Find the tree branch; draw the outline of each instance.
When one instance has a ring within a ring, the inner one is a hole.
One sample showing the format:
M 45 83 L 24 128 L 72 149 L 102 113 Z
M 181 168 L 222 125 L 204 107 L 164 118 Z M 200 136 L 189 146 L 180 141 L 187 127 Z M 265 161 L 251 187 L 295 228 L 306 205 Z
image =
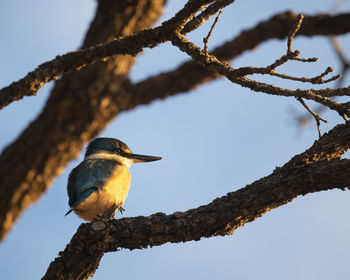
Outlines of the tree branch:
M 147 104 L 159 98 L 165 98 L 181 92 L 187 92 L 195 88 L 220 76 L 216 71 L 212 71 L 200 65 L 194 61 L 189 61 L 179 66 L 177 69 L 148 78 L 136 84 L 131 86 L 130 91 L 134 93 L 129 105 L 126 109 L 131 109 L 140 104 Z M 297 15 L 292 12 L 286 12 L 275 16 L 265 21 L 260 23 L 252 29 L 246 30 L 232 40 L 227 42 L 210 52 L 219 59 L 225 61 L 236 58 L 244 52 L 256 48 L 260 43 L 274 38 L 283 39 L 287 37 L 296 19 Z M 340 32 L 340 26 L 338 26 L 337 19 L 344 24 L 342 27 L 347 26 L 347 30 L 341 32 L 350 32 L 350 14 L 343 14 L 336 16 L 323 15 L 311 16 L 305 16 L 302 27 L 295 36 L 305 35 L 303 36 L 325 35 L 331 32 Z M 333 89 L 324 89 L 319 92 L 321 95 L 326 94 L 330 97 L 335 94 Z M 342 95 L 342 90 L 336 93 Z
M 190 19 L 205 3 L 213 2 L 208 0 L 202 1 L 191 1 L 192 6 L 188 4 L 171 19 L 165 22 L 159 27 L 140 31 L 134 35 L 116 39 L 110 42 L 98 44 L 94 46 L 65 54 L 66 55 L 60 55 L 51 61 L 42 64 L 23 78 L 0 90 L 0 110 L 15 100 L 19 100 L 26 96 L 36 95 L 37 91 L 46 83 L 50 81 L 55 80 L 60 76 L 74 72 L 103 59 L 111 57 L 118 54 L 123 55 L 128 54 L 134 56 L 141 52 L 145 48 L 152 48 L 159 44 L 170 40 L 175 26 L 184 34 L 198 28 L 203 22 L 220 9 L 234 2 L 234 0 L 219 0 L 212 4 L 203 12 L 199 16 L 195 17 L 184 26 L 184 23 Z M 344 30 L 344 26 L 338 30 L 330 34 L 340 34 Z M 341 17 L 341 22 L 345 24 L 349 27 L 350 23 Z M 311 32 L 307 28 L 304 33 Z M 327 18 L 322 18 L 323 21 Z
M 203 40 L 204 46 L 204 51 L 207 55 L 208 53 L 208 45 L 209 39 L 215 26 L 218 21 L 219 18 L 222 13 L 222 11 L 220 10 L 213 23 L 207 35 Z
M 198 28 L 199 27 L 207 20 L 213 15 L 217 13 L 220 10 L 234 2 L 234 0 L 220 0 L 213 3 L 197 16 L 192 18 L 191 21 L 187 22 L 182 31 L 181 32 L 183 35 L 189 32 Z
M 175 70 L 155 76 L 133 85 L 128 82 L 124 77 L 133 61 L 129 56 L 118 56 L 105 62 L 100 62 L 78 72 L 70 74 L 58 81 L 43 111 L 17 139 L 3 151 L 0 157 L 0 231 L 0 239 L 4 238 L 21 213 L 31 204 L 35 202 L 50 185 L 53 179 L 60 174 L 68 161 L 76 157 L 84 144 L 100 133 L 110 121 L 122 111 L 129 110 L 139 105 L 146 104 L 158 99 L 188 91 L 219 76 L 216 73 L 206 69 L 192 61 L 185 63 Z M 272 38 L 286 38 L 296 18 L 294 13 L 288 12 L 273 17 L 249 30 L 244 31 L 234 39 L 215 49 L 212 53 L 221 60 L 226 60 L 237 57 L 246 50 L 252 49 L 261 43 Z M 307 35 L 343 34 L 350 31 L 350 14 L 332 15 L 305 16 L 303 24 L 297 35 Z M 107 41 L 112 40 L 111 34 L 125 36 L 135 31 L 129 25 L 125 31 L 121 26 L 107 28 L 97 24 L 108 21 L 103 13 L 104 9 L 110 11 L 114 9 L 115 1 L 101 1 L 96 17 L 101 17 L 105 20 L 94 20 L 89 31 L 83 47 Z M 153 11 L 153 17 L 146 18 L 144 22 L 136 20 L 135 29 L 150 26 L 161 9 L 158 3 L 151 6 L 145 5 L 144 13 L 146 17 L 148 9 Z M 127 9 L 121 8 L 114 13 L 116 17 L 126 17 L 123 13 Z M 128 18 L 135 14 L 132 10 Z M 118 1 L 119 5 L 125 1 Z M 116 19 L 109 19 L 112 23 Z
M 267 84 L 255 81 L 243 76 L 247 74 L 247 67 L 236 69 L 231 68 L 229 64 L 219 60 L 213 55 L 208 54 L 204 52 L 197 46 L 188 40 L 178 32 L 176 32 L 171 40 L 173 45 L 177 46 L 181 51 L 185 52 L 196 61 L 206 67 L 213 70 L 222 75 L 231 81 L 244 87 L 247 87 L 254 91 L 261 92 L 274 95 L 300 97 L 314 101 L 323 105 L 337 112 L 341 116 L 345 118 L 345 116 L 350 116 L 350 103 L 338 103 L 326 97 L 329 93 L 327 92 L 331 92 L 337 96 L 344 95 L 350 95 L 350 87 L 332 90 L 331 89 L 319 90 L 310 89 L 304 90 L 296 89 L 298 90 L 292 90 L 275 86 L 271 84 Z M 274 63 L 272 67 L 277 67 L 285 62 L 279 62 L 278 64 Z M 295 54 L 293 59 L 303 60 L 297 57 L 298 52 L 294 52 Z M 288 41 L 288 52 L 290 51 L 289 40 Z M 267 66 L 266 71 L 270 71 Z M 253 67 L 252 72 L 256 69 Z
M 95 136 L 104 128 L 110 119 L 109 114 L 115 115 L 119 110 L 118 106 L 124 103 L 123 86 L 128 83 L 126 78 L 134 62 L 134 58 L 129 56 L 117 56 L 107 61 L 96 63 L 90 67 L 66 76 L 57 81 L 44 109 L 35 121 L 20 135 L 16 141 L 2 152 L 0 159 L 0 222 L 0 239 L 3 239 L 23 210 L 38 199 L 41 194 L 50 186 L 51 182 L 62 170 L 69 160 L 78 156 L 83 144 Z M 103 42 L 112 40 L 115 35 L 126 36 L 139 30 L 152 25 L 161 13 L 165 0 L 106 0 L 100 1 L 95 17 L 86 36 L 83 48 Z M 14 168 L 15 172 L 9 172 L 6 168 Z M 118 92 L 112 95 L 111 91 Z
M 188 21 L 205 5 L 216 0 L 191 0 L 170 20 L 163 22 L 161 26 L 156 28 L 143 30 L 138 32 L 134 35 L 130 35 L 122 38 L 115 39 L 110 42 L 98 44 L 94 46 L 65 54 L 66 55 L 59 55 L 53 60 L 42 64 L 33 71 L 29 73 L 23 78 L 0 90 L 0 110 L 13 101 L 22 99 L 25 96 L 29 96 L 36 95 L 37 91 L 46 83 L 50 81 L 55 80 L 60 76 L 79 70 L 95 62 L 117 55 L 130 55 L 135 56 L 142 51 L 145 47 L 151 48 L 170 39 L 174 30 L 182 31 L 185 24 Z M 227 5 L 233 1 L 224 1 L 220 0 L 215 3 L 218 7 Z M 193 28 L 200 26 L 196 24 L 191 27 Z M 207 12 L 207 17 L 211 16 Z
M 305 152 L 294 157 L 281 168 L 276 168 L 272 174 L 257 181 L 241 189 L 214 200 L 210 204 L 183 212 L 176 212 L 170 216 L 160 212 L 148 217 L 125 218 L 111 221 L 96 220 L 90 223 L 82 224 L 65 249 L 50 265 L 43 279 L 86 279 L 94 274 L 102 257 L 105 252 L 117 251 L 121 248 L 138 249 L 161 245 L 168 242 L 176 243 L 183 242 L 220 235 L 230 235 L 238 228 L 249 222 L 253 221 L 267 212 L 291 201 L 298 196 L 325 190 L 349 188 L 350 182 L 350 160 L 338 158 L 350 145 L 350 123 L 337 126 L 314 143 L 312 147 Z M 338 136 L 347 135 L 346 147 L 338 148 L 342 145 L 338 141 L 345 141 Z

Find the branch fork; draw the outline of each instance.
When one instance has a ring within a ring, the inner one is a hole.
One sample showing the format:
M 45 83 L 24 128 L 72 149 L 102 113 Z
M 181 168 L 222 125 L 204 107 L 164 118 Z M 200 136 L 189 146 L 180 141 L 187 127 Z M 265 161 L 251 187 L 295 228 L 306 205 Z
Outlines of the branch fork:
M 327 121 L 310 109 L 302 99 L 308 99 L 327 107 L 332 110 L 336 111 L 342 117 L 347 121 L 347 116 L 350 116 L 350 103 L 339 103 L 327 97 L 328 90 L 334 94 L 350 95 L 350 88 L 337 89 L 332 91 L 328 89 L 322 90 L 315 90 L 311 89 L 307 90 L 293 90 L 277 87 L 271 84 L 266 84 L 251 80 L 245 76 L 249 75 L 259 74 L 275 76 L 279 78 L 314 84 L 324 84 L 338 79 L 342 76 L 339 74 L 335 75 L 328 79 L 323 78 L 334 70 L 329 66 L 325 71 L 318 75 L 310 78 L 304 77 L 299 77 L 278 73 L 275 69 L 284 64 L 290 60 L 294 60 L 302 62 L 317 62 L 317 57 L 305 58 L 299 58 L 300 50 L 293 51 L 292 46 L 292 42 L 294 37 L 300 28 L 304 17 L 303 15 L 299 15 L 291 31 L 288 36 L 286 54 L 276 60 L 271 64 L 266 67 L 243 67 L 235 69 L 231 68 L 229 64 L 223 61 L 218 60 L 214 55 L 208 53 L 207 46 L 209 38 L 221 13 L 219 13 L 214 22 L 207 36 L 203 39 L 204 45 L 203 51 L 197 46 L 188 40 L 180 32 L 175 32 L 171 40 L 173 44 L 193 58 L 197 62 L 226 77 L 232 82 L 251 89 L 269 94 L 285 96 L 294 96 L 315 119 L 319 135 L 321 135 L 320 126 L 320 121 L 327 122 Z

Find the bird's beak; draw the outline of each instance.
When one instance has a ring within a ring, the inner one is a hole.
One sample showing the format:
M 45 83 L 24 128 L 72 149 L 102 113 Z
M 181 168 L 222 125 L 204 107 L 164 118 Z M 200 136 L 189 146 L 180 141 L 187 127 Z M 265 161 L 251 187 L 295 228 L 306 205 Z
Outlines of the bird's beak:
M 127 153 L 123 155 L 123 156 L 130 159 L 135 163 L 140 162 L 148 162 L 160 160 L 163 158 L 157 156 L 153 156 L 143 155 Z

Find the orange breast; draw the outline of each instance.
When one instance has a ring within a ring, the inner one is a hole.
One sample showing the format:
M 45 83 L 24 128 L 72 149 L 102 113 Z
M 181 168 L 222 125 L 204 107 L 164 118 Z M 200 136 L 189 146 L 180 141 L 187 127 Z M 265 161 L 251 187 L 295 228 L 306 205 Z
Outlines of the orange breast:
M 101 215 L 115 204 L 120 208 L 123 204 L 127 196 L 129 190 L 130 184 L 130 175 L 129 171 L 127 167 L 121 165 L 116 168 L 111 177 L 105 184 L 101 189 L 93 193 L 87 198 L 75 207 L 74 212 L 80 217 L 86 220 L 90 221 L 97 217 Z

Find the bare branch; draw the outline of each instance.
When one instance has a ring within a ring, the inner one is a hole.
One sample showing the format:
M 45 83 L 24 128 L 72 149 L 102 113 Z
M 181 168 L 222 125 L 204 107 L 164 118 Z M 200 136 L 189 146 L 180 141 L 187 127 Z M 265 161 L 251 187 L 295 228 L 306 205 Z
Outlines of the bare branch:
M 190 0 L 185 4 L 184 8 L 177 12 L 175 16 L 162 24 L 162 26 L 165 26 L 172 30 L 179 32 L 181 32 L 188 21 L 195 16 L 195 14 L 208 4 L 215 2 L 222 2 L 224 3 L 218 5 L 225 5 L 225 1 L 219 0 Z M 231 4 L 234 1 L 230 1 Z
M 214 3 L 210 5 L 202 12 L 197 16 L 193 18 L 188 22 L 186 24 L 181 32 L 183 35 L 200 27 L 205 21 L 209 19 L 209 17 L 215 14 L 220 10 L 234 2 L 234 0 L 219 0 L 214 2 Z
M 322 78 L 334 70 L 332 67 L 328 67 L 325 71 L 318 75 L 314 77 L 309 78 L 305 77 L 299 77 L 278 73 L 275 69 L 280 66 L 284 64 L 290 60 L 295 60 L 303 62 L 317 62 L 317 57 L 303 59 L 305 58 L 299 58 L 300 50 L 292 51 L 292 43 L 293 39 L 297 32 L 300 28 L 304 17 L 303 15 L 299 15 L 295 24 L 292 30 L 288 36 L 287 45 L 287 53 L 276 60 L 270 65 L 266 67 L 243 67 L 236 70 L 237 71 L 241 71 L 242 75 L 253 74 L 262 74 L 274 76 L 284 79 L 292 80 L 297 81 L 314 84 L 322 84 L 331 82 L 342 77 L 342 75 L 338 74 L 328 79 L 325 80 Z
M 183 64 L 174 70 L 151 77 L 132 86 L 133 95 L 138 104 L 146 104 L 158 98 L 163 98 L 181 92 L 186 92 L 195 88 L 199 85 L 210 81 L 220 76 L 216 71 L 210 71 L 193 61 L 190 61 Z M 252 29 L 243 31 L 240 35 L 212 51 L 212 54 L 221 60 L 229 60 L 237 57 L 245 51 L 256 48 L 262 42 L 272 38 L 285 38 L 289 33 L 297 16 L 291 12 L 287 12 L 275 16 L 266 21 L 260 23 Z M 329 15 L 319 15 L 315 17 L 305 16 L 303 25 L 296 36 L 301 35 L 310 36 L 311 34 L 324 35 L 324 27 L 330 28 L 327 32 L 331 30 L 331 26 L 337 22 L 337 20 L 329 18 Z M 350 14 L 345 16 L 341 16 L 338 20 L 346 25 L 346 20 L 350 18 Z M 326 89 L 318 93 L 322 94 L 328 94 L 332 97 L 333 89 Z M 337 28 L 331 32 L 338 32 L 340 27 L 336 24 Z M 349 21 L 349 31 L 350 29 L 350 19 Z
M 342 73 L 341 73 L 343 77 L 346 75 L 350 68 L 350 62 L 346 57 L 339 42 L 339 41 L 336 36 L 329 36 L 334 50 L 338 58 L 342 65 Z M 342 83 L 343 83 L 344 79 L 340 79 L 337 84 L 336 87 L 341 87 Z
M 324 76 L 333 71 L 333 67 L 328 67 L 322 74 L 311 79 L 312 81 L 310 82 L 321 84 L 329 82 L 338 79 L 338 81 L 336 85 L 335 84 L 335 88 L 337 88 L 341 87 L 343 80 L 344 82 L 344 77 L 346 74 L 350 66 L 350 64 L 346 59 L 345 55 L 338 40 L 336 36 L 329 36 L 330 41 L 337 56 L 342 65 L 342 69 L 341 74 L 336 75 L 326 80 L 323 79 Z M 304 125 L 310 121 L 309 116 L 309 114 L 305 115 L 306 114 L 298 114 L 300 115 L 296 116 L 298 124 L 304 124 Z M 321 105 L 316 107 L 317 108 L 313 111 L 319 114 L 327 109 L 328 108 Z
M 124 104 L 123 98 L 124 88 L 129 84 L 125 77 L 129 72 L 135 59 L 130 56 L 118 56 L 104 62 L 98 62 L 87 69 L 73 73 L 57 81 L 44 109 L 35 122 L 31 123 L 13 145 L 6 148 L 2 153 L 0 159 L 0 198 L 0 239 L 3 239 L 23 210 L 38 199 L 41 194 L 50 186 L 52 179 L 60 174 L 69 160 L 78 156 L 83 144 L 93 137 L 106 126 L 109 113 L 114 115 L 118 112 L 118 107 Z M 165 1 L 153 0 L 144 0 L 142 1 L 100 1 L 95 17 L 86 36 L 84 46 L 86 48 L 101 41 L 108 41 L 112 35 L 126 36 L 143 28 L 151 26 L 161 13 Z M 4 170 L 8 168 L 15 168 L 14 174 Z M 120 94 L 113 94 L 109 93 L 113 90 Z M 143 16 L 138 16 L 140 8 Z M 124 24 L 114 24 L 118 20 Z M 29 152 L 33 155 L 23 155 Z M 21 162 L 15 163 L 19 158 Z
M 13 101 L 22 99 L 25 96 L 29 96 L 36 95 L 37 91 L 46 83 L 56 79 L 60 76 L 79 70 L 93 63 L 119 54 L 124 55 L 126 54 L 134 56 L 141 52 L 145 48 L 152 48 L 159 44 L 169 40 L 174 30 L 182 31 L 185 23 L 189 20 L 205 5 L 215 1 L 216 0 L 192 0 L 187 3 L 174 17 L 165 22 L 159 27 L 143 30 L 138 32 L 134 35 L 124 37 L 120 37 L 108 43 L 99 44 L 95 46 L 58 56 L 54 60 L 42 64 L 33 71 L 29 73 L 23 78 L 0 90 L 0 110 Z M 223 5 L 229 4 L 226 1 L 217 1 Z
M 224 76 L 231 81 L 244 87 L 248 87 L 254 91 L 262 92 L 274 95 L 287 96 L 302 97 L 306 99 L 312 100 L 325 106 L 337 112 L 340 116 L 349 115 L 350 104 L 344 103 L 339 104 L 336 102 L 328 98 L 320 95 L 330 89 L 322 90 L 315 90 L 311 89 L 305 90 L 291 90 L 251 80 L 245 77 L 242 77 L 241 69 L 232 69 L 227 63 L 219 61 L 215 56 L 206 54 L 200 50 L 200 48 L 195 45 L 179 33 L 177 33 L 172 39 L 172 43 L 180 49 L 185 52 L 198 62 Z M 338 95 L 345 92 L 348 96 L 350 93 L 350 87 L 346 88 L 334 90 Z
M 342 75 L 340 74 L 335 75 L 328 79 L 324 80 L 323 77 L 329 73 L 332 72 L 332 68 L 331 67 L 327 67 L 327 69 L 322 73 L 321 74 L 314 77 L 309 78 L 305 77 L 300 77 L 292 76 L 284 74 L 279 73 L 273 70 L 269 73 L 268 74 L 272 76 L 276 76 L 284 79 L 293 80 L 308 83 L 306 82 L 313 84 L 324 84 L 333 81 L 342 77 Z
M 303 100 L 303 99 L 299 97 L 299 98 L 296 99 L 306 108 L 306 109 L 314 118 L 316 122 L 317 127 L 319 135 L 319 137 L 321 137 L 320 122 L 320 120 L 326 123 L 328 123 L 328 121 L 324 119 L 316 113 L 309 108 Z
M 153 29 L 149 29 L 141 31 L 135 35 L 117 38 L 111 42 L 84 49 L 58 56 L 54 60 L 42 64 L 33 71 L 27 74 L 27 76 L 16 82 L 0 90 L 0 110 L 13 101 L 22 99 L 25 96 L 29 96 L 36 95 L 37 91 L 46 83 L 56 79 L 61 76 L 83 68 L 102 59 L 113 56 L 117 54 L 124 54 L 135 55 L 140 52 L 146 47 L 153 47 L 168 40 L 172 30 L 177 26 L 181 29 L 184 23 L 188 20 L 204 5 L 214 1 L 201 1 L 189 1 L 196 4 L 190 7 L 186 6 L 170 20 L 166 22 L 161 26 Z M 234 1 L 219 0 L 209 7 L 207 12 L 201 16 L 199 22 L 201 23 L 216 11 Z M 342 25 L 336 30 L 326 30 L 332 25 L 326 27 L 322 32 L 337 34 L 344 33 L 344 30 L 348 30 L 349 23 L 343 15 L 339 20 Z M 190 32 L 195 27 L 200 25 L 198 22 L 185 29 Z M 304 32 L 306 35 L 310 35 L 310 31 L 306 28 Z M 325 16 L 321 16 L 322 20 L 325 20 Z
M 338 157 L 343 151 L 338 150 L 338 136 L 347 133 L 347 143 L 350 144 L 350 124 L 345 124 L 336 127 L 322 137 L 307 151 L 294 157 L 281 168 L 276 168 L 272 174 L 257 181 L 241 189 L 214 200 L 210 204 L 183 212 L 176 212 L 170 215 L 159 213 L 146 217 L 124 218 L 108 222 L 99 220 L 81 225 L 66 248 L 50 265 L 43 279 L 66 279 L 70 277 L 74 279 L 86 279 L 94 274 L 102 256 L 106 252 L 116 251 L 121 248 L 134 249 L 141 249 L 154 246 L 159 246 L 168 242 L 178 243 L 221 235 L 231 235 L 238 228 L 249 222 L 253 221 L 267 212 L 291 201 L 298 196 L 336 188 L 344 190 L 350 186 L 350 160 L 342 160 Z
M 345 68 L 349 67 L 350 63 L 347 60 L 339 42 L 336 36 L 331 36 L 329 37 L 335 52 L 339 60 L 342 64 L 344 68 Z
M 294 53 L 292 49 L 292 41 L 294 37 L 300 28 L 303 20 L 304 19 L 304 15 L 300 14 L 299 16 L 298 14 L 297 20 L 293 28 L 288 36 L 287 47 L 287 55 L 294 55 Z
M 222 13 L 222 11 L 220 10 L 211 27 L 210 30 L 207 35 L 203 40 L 204 44 L 204 51 L 207 55 L 208 51 L 208 42 L 212 32 L 219 18 Z
M 42 113 L 38 117 L 16 140 L 3 151 L 0 157 L 0 163 L 2 167 L 0 171 L 1 184 L 0 189 L 0 239 L 3 239 L 19 216 L 30 204 L 35 202 L 49 187 L 53 179 L 59 175 L 69 160 L 76 157 L 84 144 L 101 132 L 110 121 L 122 111 L 129 110 L 139 105 L 146 104 L 158 99 L 188 91 L 219 76 L 216 71 L 209 70 L 192 61 L 183 64 L 178 69 L 149 78 L 134 85 L 130 85 L 127 80 L 120 78 L 125 76 L 125 72 L 116 72 L 118 76 L 109 74 L 120 64 L 124 65 L 129 63 L 130 58 L 121 56 L 105 62 L 97 63 L 85 70 L 73 73 L 57 82 L 52 94 Z M 215 49 L 212 53 L 221 60 L 226 60 L 237 57 L 245 51 L 256 48 L 259 44 L 273 38 L 285 38 L 290 32 L 296 17 L 294 13 L 289 12 L 280 14 L 260 23 L 253 28 L 244 31 L 234 39 Z M 341 14 L 336 16 L 328 15 L 305 16 L 303 24 L 296 36 L 301 35 L 309 36 L 318 35 L 342 34 L 350 31 L 350 14 Z M 118 31 L 98 27 L 99 32 L 96 32 L 96 27 L 93 23 L 91 35 L 119 34 Z M 86 47 L 97 42 L 88 38 Z M 324 94 L 332 95 L 332 89 L 325 89 Z M 106 37 L 100 37 L 99 42 L 107 41 Z M 155 11 L 160 10 L 155 5 L 150 7 Z M 102 76 L 105 83 L 96 82 Z M 101 5 L 111 1 L 101 1 Z M 120 12 L 114 14 L 121 17 Z M 152 21 L 146 21 L 150 25 Z
M 342 75 L 340 74 L 335 75 L 328 79 L 324 80 L 323 77 L 333 71 L 333 67 L 328 67 L 325 71 L 318 75 L 317 76 L 308 78 L 309 77 L 298 77 L 280 73 L 274 70 L 274 68 L 283 64 L 289 60 L 290 59 L 287 59 L 279 65 L 277 65 L 274 63 L 266 67 L 253 67 L 251 66 L 234 69 L 234 72 L 239 76 L 243 76 L 257 74 L 267 75 L 274 76 L 284 79 L 292 80 L 297 81 L 314 84 L 323 84 L 328 83 L 342 77 Z M 284 59 L 287 56 L 283 56 Z

